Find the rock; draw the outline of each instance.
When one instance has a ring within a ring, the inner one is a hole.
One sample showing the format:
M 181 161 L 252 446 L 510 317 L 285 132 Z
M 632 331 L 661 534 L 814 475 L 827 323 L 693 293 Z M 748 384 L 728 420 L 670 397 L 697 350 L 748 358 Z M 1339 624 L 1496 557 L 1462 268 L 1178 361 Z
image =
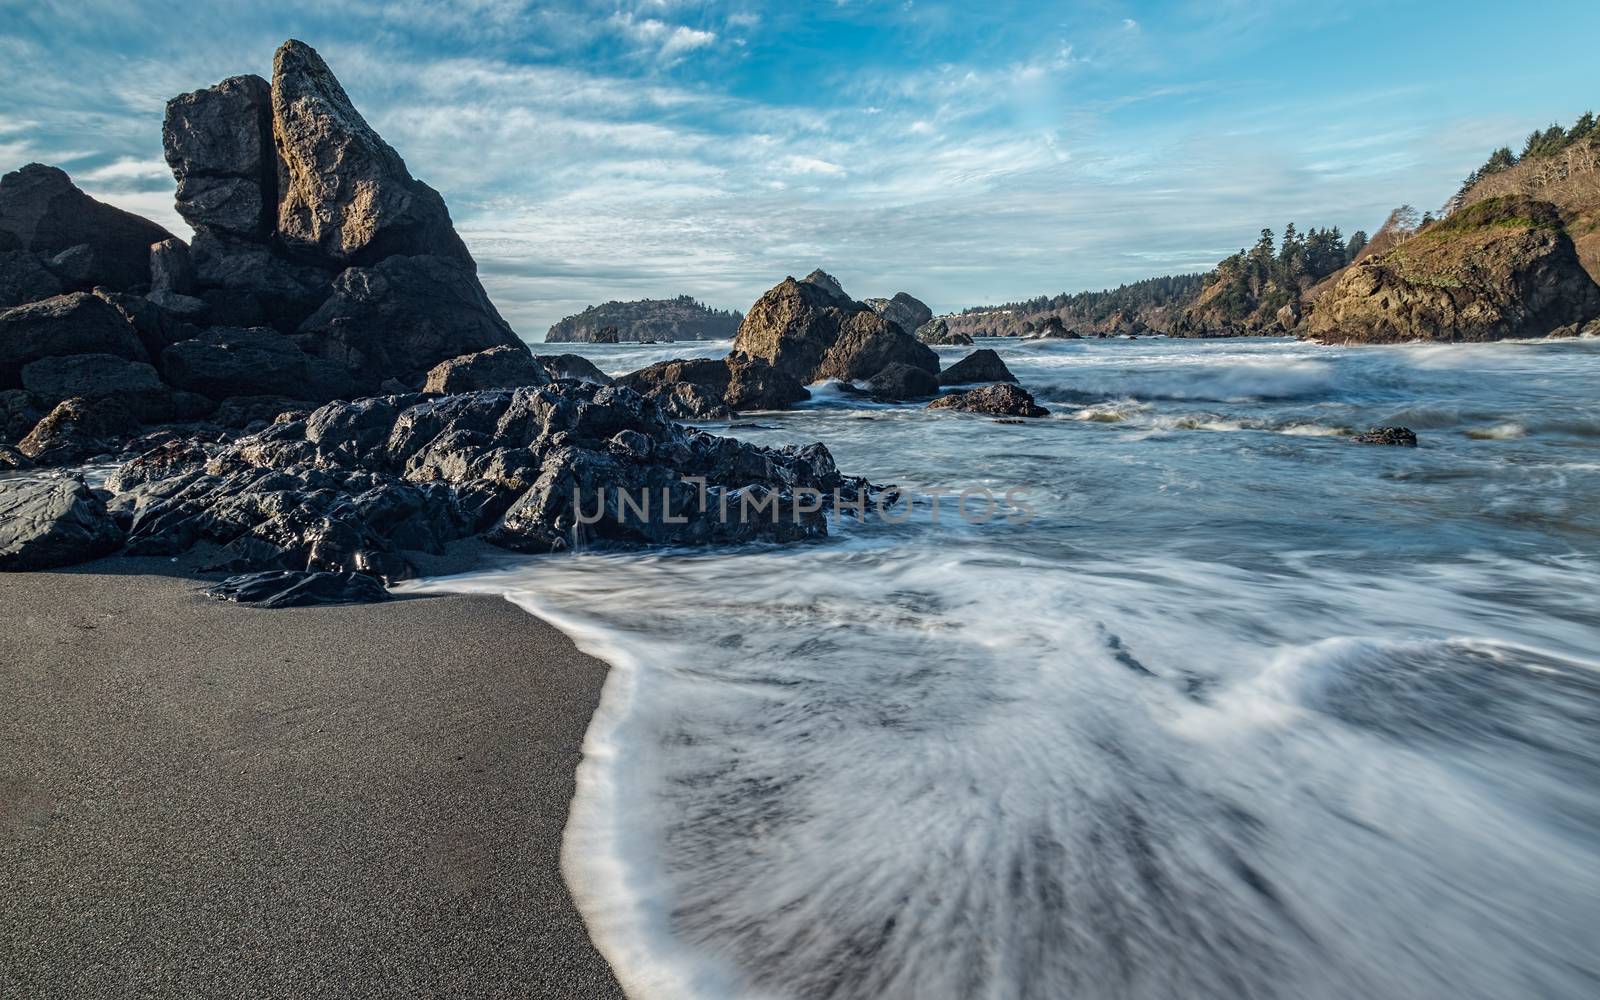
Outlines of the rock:
M 176 239 L 170 239 L 151 245 L 150 253 L 151 291 L 188 297 L 196 288 L 196 272 L 187 245 Z
M 730 378 L 722 395 L 723 401 L 732 411 L 788 409 L 796 403 L 810 398 L 811 394 L 799 380 L 757 359 L 731 356 L 723 361 Z
M 105 353 L 135 361 L 149 361 L 148 356 L 135 330 L 118 310 L 101 298 L 86 293 L 74 292 L 0 312 L 0 388 L 19 387 L 22 366 L 42 358 L 83 353 Z
M 171 389 L 161 381 L 154 367 L 146 363 L 130 361 L 114 355 L 95 353 L 46 358 L 27 364 L 21 371 L 22 384 L 42 406 L 52 407 L 64 400 L 75 397 L 92 400 L 113 397 L 141 422 L 169 421 L 175 417 L 175 407 Z
M 342 367 L 307 355 L 293 340 L 269 328 L 240 328 L 212 327 L 195 338 L 169 346 L 161 354 L 161 366 L 170 384 L 220 401 L 229 397 L 273 395 L 320 401 L 354 394 L 355 384 Z
M 1050 411 L 1036 404 L 1031 394 L 1018 386 L 1008 383 L 996 384 L 942 396 L 927 405 L 932 409 L 949 409 L 961 412 L 983 413 L 1003 416 L 1036 417 L 1047 416 Z
M 967 384 L 1017 381 L 997 353 L 990 349 L 980 349 L 966 356 L 938 375 L 938 383 L 942 386 L 947 386 Z
M 391 599 L 387 589 L 374 577 L 359 573 L 338 573 L 319 571 L 265 571 L 233 576 L 206 590 L 206 595 L 219 600 L 233 601 L 269 609 L 293 607 L 375 603 Z
M 164 290 L 152 291 L 146 299 L 168 314 L 181 320 L 193 323 L 198 322 L 209 316 L 210 306 L 205 300 L 191 296 Z
M 76 564 L 109 554 L 121 546 L 123 534 L 110 517 L 103 502 L 83 483 L 74 479 L 16 482 L 0 481 L 0 571 L 39 570 Z
M 829 276 L 818 272 L 803 282 L 789 278 L 764 294 L 748 312 L 733 342 L 735 356 L 758 359 L 804 384 L 831 379 L 851 380 L 869 378 L 892 363 L 901 362 L 937 374 L 939 360 L 934 352 L 873 311 L 849 300 Z
M 17 449 L 40 465 L 72 464 L 105 452 L 117 450 L 123 442 L 139 433 L 141 424 L 130 411 L 113 397 L 91 400 L 73 398 L 62 401 L 46 414 L 18 444 Z
M 535 355 L 535 359 L 544 369 L 551 379 L 575 379 L 602 384 L 611 384 L 613 380 L 585 357 L 575 354 L 565 353 L 554 355 Z
M 435 190 L 411 177 L 401 157 L 364 120 L 322 58 L 309 46 L 292 38 L 279 48 L 274 58 L 271 94 L 274 139 L 282 165 L 279 175 L 277 233 L 292 249 L 340 265 L 371 266 L 393 255 L 448 258 L 472 274 L 473 260 L 453 228 L 445 203 Z
M 307 400 L 275 395 L 238 396 L 225 399 L 217 406 L 214 417 L 217 424 L 228 429 L 243 429 L 259 424 L 272 424 L 284 415 L 305 415 L 316 409 L 318 404 Z
M 972 346 L 973 339 L 965 333 L 951 332 L 946 319 L 938 318 L 924 324 L 915 331 L 915 336 L 920 342 L 933 346 Z
M 618 328 L 614 325 L 607 325 L 599 329 L 594 336 L 593 342 L 597 344 L 616 345 L 619 341 L 619 335 Z
M 265 321 L 284 332 L 292 332 L 330 296 L 334 272 L 283 257 L 266 245 L 252 243 L 224 233 L 202 230 L 196 234 L 191 250 L 198 285 L 203 289 L 223 289 L 237 296 L 248 296 L 241 304 L 251 325 Z
M 1322 292 L 1302 329 L 1303 335 L 1327 342 L 1482 341 L 1543 336 L 1552 330 L 1600 314 L 1600 288 L 1584 270 L 1555 206 L 1519 195 L 1489 199 L 1460 210 L 1387 251 L 1363 258 L 1348 268 L 1332 288 Z
M 628 387 L 642 394 L 648 394 L 653 390 L 679 383 L 691 383 L 705 390 L 708 395 L 720 399 L 730 383 L 731 375 L 728 365 L 720 359 L 693 358 L 669 360 L 655 363 L 645 368 L 619 376 L 613 380 L 614 384 Z
M 20 248 L 48 259 L 83 244 L 93 265 L 83 277 L 82 286 L 103 285 L 120 292 L 149 286 L 149 245 L 172 238 L 171 234 L 155 223 L 92 199 L 75 186 L 66 173 L 57 168 L 34 163 L 0 177 L 0 230 L 11 233 Z
M 1058 315 L 1052 314 L 1046 317 L 1039 329 L 1028 335 L 1023 339 L 1082 339 L 1078 333 L 1067 329 Z
M 88 291 L 97 285 L 97 270 L 94 248 L 87 244 L 79 244 L 62 251 L 46 261 L 46 266 L 57 278 L 68 291 Z
M 915 335 L 918 330 L 933 319 L 932 310 L 922 302 L 905 292 L 899 292 L 892 298 L 870 298 L 862 301 L 865 305 L 894 324 L 904 333 Z
M 1290 302 L 1279 308 L 1275 315 L 1275 322 L 1282 332 L 1292 332 L 1298 325 L 1302 318 L 1302 307 L 1299 301 L 1295 300 Z
M 181 311 L 175 312 L 164 307 L 169 298 L 161 293 L 151 293 L 155 298 L 114 292 L 106 289 L 97 289 L 94 295 L 114 308 L 118 314 L 131 325 L 148 358 L 158 359 L 165 348 L 176 342 L 195 338 L 201 329 L 192 322 L 199 317 L 189 312 L 187 303 L 179 303 Z M 171 296 L 180 300 L 187 297 Z
M 16 442 L 26 435 L 43 415 L 30 393 L 22 389 L 0 390 L 0 443 Z
M 212 87 L 177 96 L 167 103 L 163 128 L 163 152 L 178 184 L 176 210 L 197 230 L 208 229 L 260 242 L 269 237 L 276 222 L 278 167 L 273 141 L 270 85 L 257 75 L 231 77 Z
M 666 415 L 674 420 L 697 421 L 710 421 L 730 419 L 733 414 L 716 392 L 702 385 L 690 382 L 674 382 L 659 386 L 644 393 L 645 397 L 658 404 Z
M 881 370 L 868 381 L 868 389 L 874 398 L 887 401 L 899 401 L 931 397 L 938 393 L 940 386 L 939 377 L 922 369 L 897 361 Z
M 860 304 L 851 299 L 842 287 L 841 283 L 831 275 L 819 268 L 815 270 L 802 279 L 802 283 L 821 289 L 839 304 L 857 308 L 861 308 Z
M 375 386 L 385 377 L 396 376 L 408 382 L 443 361 L 503 345 L 526 351 L 526 347 L 497 312 L 469 267 L 440 256 L 395 256 L 373 267 L 350 267 L 333 281 L 333 294 L 299 328 L 300 340 L 309 352 L 349 368 L 358 378 Z
M 499 346 L 439 363 L 429 371 L 423 391 L 428 393 L 451 394 L 470 391 L 546 384 L 550 379 L 543 366 L 524 348 Z
M 25 470 L 33 467 L 34 463 L 16 447 L 10 445 L 0 444 L 0 471 L 10 471 Z
M 61 294 L 63 290 L 60 280 L 45 267 L 38 255 L 26 250 L 15 249 L 0 252 L 0 310 L 52 297 Z
M 1371 427 L 1367 432 L 1356 435 L 1354 439 L 1357 443 L 1388 446 L 1418 447 L 1418 440 L 1416 434 L 1408 428 L 1397 426 Z

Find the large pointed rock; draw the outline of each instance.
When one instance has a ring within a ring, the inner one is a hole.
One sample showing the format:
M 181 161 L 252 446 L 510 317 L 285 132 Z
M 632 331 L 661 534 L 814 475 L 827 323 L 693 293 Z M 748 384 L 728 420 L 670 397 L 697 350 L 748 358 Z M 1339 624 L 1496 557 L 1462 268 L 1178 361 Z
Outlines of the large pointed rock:
M 863 304 L 897 325 L 903 332 L 915 335 L 919 329 L 933 319 L 933 312 L 927 305 L 908 293 L 898 292 L 891 298 L 871 298 L 863 300 Z
M 17 246 L 47 259 L 70 251 L 77 286 L 84 288 L 100 285 L 121 291 L 148 286 L 150 279 L 150 246 L 173 236 L 154 222 L 98 201 L 78 189 L 62 169 L 33 162 L 0 178 L 0 231 L 8 233 Z
M 277 207 L 277 165 L 273 145 L 270 85 L 257 75 L 231 77 L 214 86 L 175 97 L 168 102 L 163 127 L 163 153 L 178 183 L 176 209 L 197 230 L 207 228 L 254 240 L 266 240 L 275 224 Z
M 733 342 L 734 355 L 761 360 L 804 384 L 830 379 L 869 379 L 893 363 L 904 363 L 936 375 L 940 368 L 936 353 L 872 309 L 850 299 L 831 276 L 819 270 L 800 282 L 790 277 L 764 294 L 748 311 Z
M 306 43 L 290 39 L 275 54 L 271 95 L 274 137 L 280 162 L 277 220 L 278 235 L 291 249 L 337 264 L 372 264 L 392 255 L 430 255 L 450 258 L 472 270 L 472 259 L 454 230 L 442 197 L 434 190 L 411 176 L 400 156 L 366 122 L 320 55 Z

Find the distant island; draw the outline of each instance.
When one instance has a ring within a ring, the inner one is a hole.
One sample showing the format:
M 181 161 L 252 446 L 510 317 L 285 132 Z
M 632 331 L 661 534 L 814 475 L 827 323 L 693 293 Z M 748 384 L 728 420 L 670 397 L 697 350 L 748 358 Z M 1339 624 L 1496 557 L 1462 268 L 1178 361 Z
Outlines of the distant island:
M 687 294 L 668 299 L 646 299 L 626 302 L 612 301 L 589 307 L 552 325 L 544 340 L 549 343 L 644 342 L 699 341 L 732 339 L 743 318 L 738 310 L 718 310 L 707 306 Z

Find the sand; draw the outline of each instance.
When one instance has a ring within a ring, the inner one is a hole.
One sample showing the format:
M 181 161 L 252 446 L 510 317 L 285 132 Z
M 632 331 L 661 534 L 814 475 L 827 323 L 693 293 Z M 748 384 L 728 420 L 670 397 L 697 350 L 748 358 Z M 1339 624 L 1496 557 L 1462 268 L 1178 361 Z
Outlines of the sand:
M 561 879 L 558 854 L 581 741 L 605 675 L 605 664 L 579 653 L 560 632 L 500 599 L 474 596 L 421 597 L 368 606 L 264 611 L 206 600 L 182 565 L 155 559 L 110 559 L 68 572 L 0 575 L 0 996 L 508 996 L 599 998 L 622 995 L 605 963 L 594 950 Z

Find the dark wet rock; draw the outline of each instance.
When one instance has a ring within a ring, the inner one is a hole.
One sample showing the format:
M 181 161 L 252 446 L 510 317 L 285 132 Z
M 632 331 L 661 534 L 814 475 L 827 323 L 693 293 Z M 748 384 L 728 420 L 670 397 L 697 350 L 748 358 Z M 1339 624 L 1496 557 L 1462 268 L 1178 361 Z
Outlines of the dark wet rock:
M 328 298 L 332 291 L 333 271 L 286 258 L 265 245 L 250 242 L 228 234 L 203 230 L 197 233 L 191 247 L 197 285 L 203 289 L 221 289 L 233 294 L 233 308 L 262 318 L 250 322 L 265 322 L 285 332 L 292 332 Z
M 60 281 L 44 264 L 38 255 L 26 250 L 15 249 L 0 252 L 0 310 L 62 294 L 64 290 Z
M 968 384 L 1017 381 L 998 354 L 990 349 L 978 349 L 939 374 L 938 381 L 940 385 L 947 386 Z
M 75 292 L 0 311 L 0 388 L 19 387 L 22 366 L 42 358 L 85 353 L 105 353 L 135 361 L 148 361 L 149 357 L 135 330 L 120 312 L 106 301 L 91 294 Z
M 31 469 L 34 465 L 33 461 L 15 447 L 7 444 L 0 444 L 0 471 L 13 471 Z
M 34 163 L 0 177 L 0 229 L 13 235 L 19 247 L 47 259 L 83 245 L 89 269 L 76 284 L 82 287 L 101 285 L 120 291 L 141 289 L 149 285 L 149 246 L 173 236 L 151 221 L 97 201 L 78 189 L 61 169 Z
M 509 388 L 547 383 L 550 379 L 544 367 L 523 347 L 499 346 L 483 351 L 458 357 L 439 363 L 428 372 L 423 392 L 449 394 L 486 389 Z
M 962 412 L 981 413 L 1004 416 L 1031 417 L 1046 417 L 1050 411 L 1036 404 L 1032 395 L 1018 386 L 1010 383 L 998 383 L 991 385 L 942 396 L 928 404 L 929 409 L 948 409 Z
M 585 357 L 570 353 L 550 355 L 535 355 L 535 359 L 552 379 L 575 379 L 602 384 L 611 384 L 612 379 Z
M 614 325 L 608 325 L 603 327 L 595 334 L 593 342 L 597 344 L 616 345 L 619 341 L 619 333 L 618 328 Z
M 99 283 L 94 248 L 87 244 L 80 244 L 62 251 L 47 260 L 46 265 L 68 291 L 89 291 Z
M 313 353 L 344 366 L 375 387 L 384 377 L 421 375 L 442 361 L 502 345 L 527 350 L 525 346 L 495 310 L 469 266 L 439 256 L 395 256 L 373 267 L 353 267 L 343 271 L 333 283 L 333 294 L 300 327 L 301 342 Z
M 151 293 L 171 293 L 184 296 L 190 295 L 196 288 L 196 271 L 187 245 L 180 240 L 170 239 L 152 245 L 150 249 Z
M 15 443 L 28 433 L 44 414 L 30 393 L 22 389 L 0 390 L 0 443 Z
M 164 290 L 152 291 L 146 299 L 167 314 L 180 320 L 197 324 L 203 322 L 210 314 L 210 305 L 200 298 Z
M 107 480 L 105 487 L 114 494 L 125 494 L 147 483 L 171 479 L 187 472 L 198 472 L 210 458 L 217 446 L 209 446 L 199 441 L 181 437 L 170 437 L 149 448 L 140 449 L 139 454 L 118 468 Z
M 112 397 L 142 422 L 170 421 L 176 414 L 172 390 L 161 381 L 153 366 L 108 354 L 82 354 L 47 358 L 29 363 L 20 371 L 23 385 L 43 407 L 51 407 L 65 399 L 76 397 L 92 400 Z
M 472 273 L 472 259 L 453 227 L 443 199 L 431 188 L 411 176 L 401 158 L 360 115 L 327 65 L 312 47 L 291 38 L 279 48 L 274 58 L 271 97 L 274 136 L 283 167 L 279 174 L 277 233 L 295 251 L 321 258 L 335 265 L 371 265 L 393 255 L 447 257 Z
M 183 340 L 192 339 L 199 334 L 201 326 L 197 326 L 192 317 L 164 308 L 160 302 L 145 296 L 113 292 L 107 289 L 96 289 L 94 295 L 114 308 L 121 317 L 132 326 L 148 358 L 155 362 L 166 347 Z
M 714 390 L 704 385 L 691 382 L 672 382 L 647 390 L 644 395 L 661 406 L 662 410 L 672 419 L 703 422 L 730 419 L 734 413 Z
M 814 275 L 802 282 L 789 277 L 763 295 L 747 313 L 733 342 L 734 355 L 761 360 L 803 384 L 832 379 L 867 379 L 896 361 L 938 374 L 938 355 L 888 320 L 844 295 L 830 277 Z
M 302 420 L 288 420 L 216 449 L 137 459 L 125 473 L 132 490 L 116 499 L 130 519 L 129 554 L 176 554 L 203 540 L 219 547 L 218 568 L 229 572 L 306 569 L 365 573 L 388 581 L 410 573 L 406 551 L 439 552 L 449 541 L 479 532 L 496 544 L 521 551 L 549 551 L 595 541 L 678 544 L 815 537 L 826 533 L 826 516 L 806 510 L 793 514 L 794 490 L 808 488 L 854 496 L 866 484 L 840 476 L 824 447 L 763 449 L 673 425 L 657 406 L 628 388 L 565 381 L 545 386 L 475 392 L 435 398 L 398 397 L 329 404 Z M 740 518 L 741 498 L 763 499 L 770 495 L 788 504 L 775 524 L 767 513 Z M 649 491 L 650 513 L 637 512 L 616 495 L 620 487 L 641 504 Z M 697 484 L 683 477 L 705 477 L 705 507 Z M 726 520 L 719 514 L 725 498 L 734 508 Z M 152 478 L 152 464 L 167 474 Z
M 705 389 L 709 395 L 719 398 L 726 391 L 731 375 L 728 367 L 721 359 L 693 358 L 668 360 L 649 365 L 645 368 L 618 376 L 614 380 L 614 384 L 628 387 L 642 393 L 678 383 L 690 383 Z
M 1073 340 L 1082 339 L 1080 334 L 1066 328 L 1058 315 L 1052 314 L 1047 316 L 1038 329 L 1024 337 L 1024 339 L 1068 339 Z
M 915 331 L 915 336 L 920 342 L 933 346 L 971 346 L 973 342 L 972 337 L 965 333 L 951 331 L 947 321 L 941 317 L 924 324 Z
M 920 328 L 932 321 L 933 317 L 932 310 L 924 303 L 905 292 L 899 292 L 891 298 L 870 298 L 863 300 L 863 304 L 896 325 L 904 333 L 915 335 Z
M 233 576 L 206 590 L 209 597 L 272 609 L 293 607 L 375 603 L 391 599 L 388 592 L 379 581 L 365 574 L 297 571 L 264 571 Z
M 723 361 L 730 378 L 723 394 L 723 402 L 734 411 L 753 410 L 782 410 L 811 397 L 810 392 L 798 379 L 773 367 L 758 359 L 739 356 L 731 356 Z
M 168 102 L 163 125 L 163 154 L 177 181 L 177 210 L 194 228 L 214 230 L 262 242 L 270 235 L 276 220 L 277 164 L 272 135 L 270 84 L 257 75 L 231 77 L 212 87 L 177 96 Z
M 242 429 L 258 424 L 273 424 L 283 414 L 304 415 L 316 409 L 318 403 L 279 395 L 234 396 L 223 400 L 216 409 L 214 420 L 220 426 L 231 429 Z
M 307 355 L 293 340 L 269 328 L 238 328 L 212 327 L 191 340 L 179 342 L 165 349 L 160 357 L 162 368 L 170 384 L 218 400 L 239 396 L 275 395 L 320 401 L 354 394 L 355 384 L 342 367 Z
M 1366 432 L 1357 434 L 1354 439 L 1357 443 L 1373 445 L 1411 447 L 1418 447 L 1418 436 L 1410 429 L 1398 426 L 1371 427 Z
M 40 570 L 84 562 L 114 552 L 122 543 L 122 532 L 112 520 L 102 500 L 83 483 L 75 478 L 24 482 L 0 482 L 0 571 Z
M 881 370 L 867 382 L 868 390 L 874 398 L 886 401 L 900 401 L 927 398 L 938 394 L 941 379 L 923 369 L 897 362 Z
M 64 400 L 51 409 L 18 444 L 18 449 L 40 465 L 59 465 L 76 463 L 97 455 L 118 450 L 124 442 L 140 433 L 141 425 L 137 417 L 116 398 L 92 399 L 75 398 Z

